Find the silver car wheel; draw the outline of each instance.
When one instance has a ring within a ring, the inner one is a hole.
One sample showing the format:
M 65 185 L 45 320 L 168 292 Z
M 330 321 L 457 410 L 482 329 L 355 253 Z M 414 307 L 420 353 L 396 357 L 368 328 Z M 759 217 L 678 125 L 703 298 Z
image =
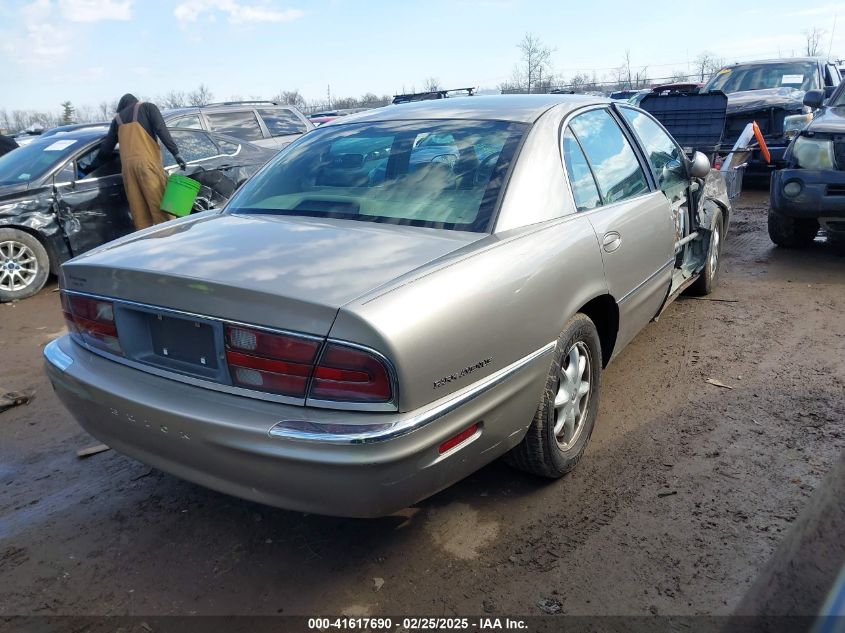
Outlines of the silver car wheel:
M 711 276 L 715 276 L 718 262 L 720 245 L 720 236 L 719 225 L 717 224 L 713 229 L 711 236 L 710 253 L 710 266 Z
M 27 245 L 16 241 L 5 241 L 0 243 L 0 290 L 9 291 L 18 291 L 26 288 L 33 283 L 38 272 L 38 263 L 34 253 Z
M 559 385 L 554 404 L 555 415 L 554 426 L 554 434 L 559 447 L 563 450 L 568 450 L 578 439 L 583 429 L 592 388 L 591 377 L 590 355 L 586 344 L 578 340 L 570 349 L 564 357 L 561 365 Z

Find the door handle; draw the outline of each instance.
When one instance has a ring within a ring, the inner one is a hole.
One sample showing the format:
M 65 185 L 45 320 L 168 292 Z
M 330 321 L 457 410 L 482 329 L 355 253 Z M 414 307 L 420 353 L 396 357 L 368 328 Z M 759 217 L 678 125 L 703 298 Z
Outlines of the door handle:
M 607 252 L 612 252 L 618 249 L 621 244 L 621 236 L 618 232 L 612 231 L 605 234 L 602 241 L 602 245 L 603 249 Z

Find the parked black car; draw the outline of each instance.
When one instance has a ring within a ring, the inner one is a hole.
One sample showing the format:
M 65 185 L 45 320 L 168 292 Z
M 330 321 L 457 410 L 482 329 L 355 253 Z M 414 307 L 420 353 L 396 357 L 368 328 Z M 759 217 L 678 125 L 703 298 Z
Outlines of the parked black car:
M 46 136 L 0 157 L 0 302 L 26 298 L 41 290 L 50 273 L 56 273 L 63 262 L 92 248 L 126 234 L 134 230 L 122 180 L 119 152 L 115 151 L 113 160 L 86 174 L 87 168 L 95 158 L 107 128 L 95 127 L 78 129 Z M 226 136 L 191 130 L 171 130 L 172 135 L 189 166 L 185 173 L 203 183 L 195 208 L 199 210 L 223 205 L 238 186 L 275 154 L 274 150 L 259 147 Z M 175 158 L 163 149 L 163 161 L 168 172 L 176 169 Z
M 808 91 L 804 98 L 804 105 L 815 110 L 813 118 L 807 127 L 800 131 L 788 147 L 784 157 L 786 167 L 774 173 L 770 186 L 770 204 L 768 227 L 770 237 L 775 244 L 786 247 L 799 247 L 812 242 L 821 226 L 825 228 L 831 238 L 838 241 L 845 238 L 845 83 L 842 83 L 825 105 L 824 93 L 820 90 Z
M 295 107 L 271 101 L 233 101 L 202 106 L 171 109 L 164 110 L 162 114 L 167 126 L 171 128 L 206 130 L 223 134 L 264 147 L 280 150 L 307 132 L 314 129 L 315 125 Z
M 840 83 L 841 77 L 835 64 L 818 57 L 786 58 L 739 63 L 722 68 L 707 83 L 702 92 L 719 90 L 728 95 L 728 106 L 726 123 L 722 141 L 722 146 L 732 147 L 749 122 L 756 121 L 760 128 L 770 152 L 772 161 L 771 165 L 765 161 L 759 151 L 755 151 L 748 163 L 747 174 L 770 174 L 775 168 L 783 165 L 784 153 L 791 138 L 790 131 L 795 132 L 806 124 L 811 117 L 810 112 L 802 103 L 805 92 L 812 90 L 824 90 L 828 97 Z

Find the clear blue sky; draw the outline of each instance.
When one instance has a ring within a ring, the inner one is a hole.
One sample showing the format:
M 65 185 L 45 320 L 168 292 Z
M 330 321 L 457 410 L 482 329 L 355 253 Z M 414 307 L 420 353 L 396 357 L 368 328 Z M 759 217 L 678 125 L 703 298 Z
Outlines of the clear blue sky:
M 382 94 L 422 87 L 426 78 L 435 77 L 446 87 L 482 86 L 492 88 L 510 76 L 519 55 L 515 44 L 529 31 L 553 48 L 553 70 L 567 76 L 579 71 L 605 73 L 622 63 L 627 48 L 636 67 L 647 66 L 652 77 L 683 69 L 704 49 L 730 61 L 801 53 L 809 28 L 824 29 L 824 51 L 832 42 L 832 55 L 845 54 L 845 4 L 788 0 L 749 2 L 637 2 L 613 0 L 574 3 L 538 0 L 4 0 L 0 3 L 0 109 L 57 109 L 61 101 L 92 105 L 115 100 L 126 91 L 152 98 L 174 89 L 191 90 L 202 82 L 209 86 L 218 101 L 235 96 L 268 98 L 280 90 L 298 89 L 309 101 L 324 100 L 329 84 L 333 96 L 358 96 L 366 92 Z

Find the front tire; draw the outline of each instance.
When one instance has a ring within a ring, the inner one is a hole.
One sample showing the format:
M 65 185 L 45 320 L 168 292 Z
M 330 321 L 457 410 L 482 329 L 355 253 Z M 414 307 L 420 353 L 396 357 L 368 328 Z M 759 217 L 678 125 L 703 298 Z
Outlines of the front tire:
M 724 233 L 724 220 L 721 210 L 716 210 L 713 215 L 711 227 L 711 235 L 705 265 L 698 278 L 688 289 L 688 294 L 694 296 L 705 296 L 711 293 L 716 284 L 721 262 L 721 255 Z
M 592 432 L 598 408 L 602 371 L 601 345 L 595 325 L 585 314 L 578 313 L 568 321 L 558 340 L 544 390 L 532 422 L 522 442 L 507 454 L 506 459 L 512 465 L 527 472 L 550 478 L 559 478 L 573 469 L 584 452 Z
M 793 218 L 779 214 L 770 208 L 768 215 L 768 231 L 771 241 L 778 246 L 786 248 L 799 248 L 807 246 L 813 242 L 818 232 L 819 226 L 818 221 L 812 218 Z
M 11 228 L 2 228 L 0 232 L 0 303 L 24 299 L 36 294 L 45 284 L 49 275 L 49 257 L 47 251 L 38 239 L 26 232 Z

